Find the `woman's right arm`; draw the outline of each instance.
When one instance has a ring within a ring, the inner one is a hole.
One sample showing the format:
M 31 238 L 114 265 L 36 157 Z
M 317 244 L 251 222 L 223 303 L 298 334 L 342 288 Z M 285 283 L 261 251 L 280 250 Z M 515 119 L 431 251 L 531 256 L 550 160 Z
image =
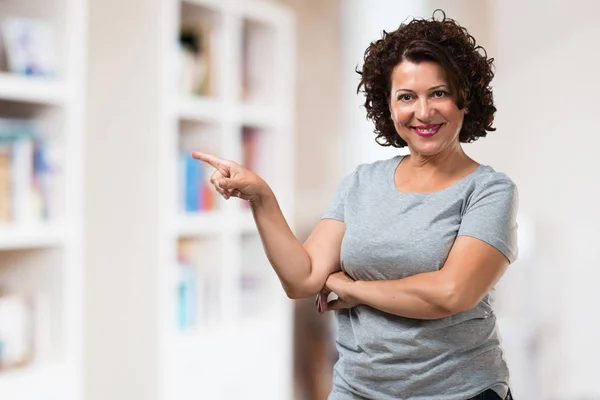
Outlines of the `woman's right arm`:
M 345 228 L 343 222 L 326 218 L 319 222 L 304 244 L 300 243 L 291 230 L 271 189 L 262 178 L 232 161 L 221 159 L 212 155 L 193 151 L 192 156 L 213 166 L 216 170 L 211 179 L 216 190 L 227 199 L 232 196 L 249 201 L 267 258 L 277 274 L 288 297 L 295 299 L 310 297 L 318 294 L 323 287 L 328 276 L 332 273 L 340 270 L 340 250 Z

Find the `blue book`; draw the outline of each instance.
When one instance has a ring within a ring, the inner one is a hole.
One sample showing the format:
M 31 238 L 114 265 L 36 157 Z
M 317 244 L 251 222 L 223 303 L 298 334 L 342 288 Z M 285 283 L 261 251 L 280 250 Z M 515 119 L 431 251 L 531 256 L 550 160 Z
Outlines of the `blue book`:
M 198 166 L 199 162 L 194 159 L 190 154 L 186 154 L 185 195 L 185 212 L 193 212 L 197 211 L 198 201 L 198 191 L 197 187 L 198 177 Z

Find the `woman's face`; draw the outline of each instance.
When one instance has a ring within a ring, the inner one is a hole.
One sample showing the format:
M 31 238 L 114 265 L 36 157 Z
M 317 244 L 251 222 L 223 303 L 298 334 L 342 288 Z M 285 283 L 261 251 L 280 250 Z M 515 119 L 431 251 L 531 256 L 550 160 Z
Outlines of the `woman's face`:
M 396 129 L 402 139 L 406 141 L 412 153 L 417 153 L 423 156 L 434 156 L 459 145 L 458 137 L 464 120 L 465 109 L 459 110 L 456 104 L 456 95 L 452 92 L 446 80 L 443 69 L 437 64 L 433 62 L 421 62 L 417 64 L 404 60 L 393 69 L 391 79 L 390 113 Z

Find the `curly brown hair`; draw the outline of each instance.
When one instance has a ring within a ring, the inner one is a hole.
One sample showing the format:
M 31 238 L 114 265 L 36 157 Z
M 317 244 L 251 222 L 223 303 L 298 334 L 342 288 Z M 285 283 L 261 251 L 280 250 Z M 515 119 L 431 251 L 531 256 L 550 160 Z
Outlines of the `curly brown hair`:
M 407 23 L 402 23 L 397 30 L 389 33 L 383 30 L 382 38 L 371 43 L 365 52 L 362 70 L 356 70 L 361 76 L 357 91 L 365 94 L 365 106 L 368 118 L 375 123 L 376 142 L 383 146 L 404 147 L 408 145 L 397 133 L 390 115 L 389 103 L 391 87 L 391 74 L 395 66 L 405 60 L 417 63 L 429 60 L 440 65 L 445 72 L 450 88 L 456 95 L 456 102 L 459 109 L 468 108 L 459 137 L 460 142 L 469 143 L 486 136 L 488 131 L 495 131 L 492 125 L 496 109 L 490 84 L 494 76 L 493 67 L 494 58 L 488 58 L 486 51 L 476 43 L 474 37 L 454 20 L 447 17 L 442 10 L 436 10 L 430 19 L 414 19 Z M 442 14 L 442 19 L 435 19 L 438 12 Z

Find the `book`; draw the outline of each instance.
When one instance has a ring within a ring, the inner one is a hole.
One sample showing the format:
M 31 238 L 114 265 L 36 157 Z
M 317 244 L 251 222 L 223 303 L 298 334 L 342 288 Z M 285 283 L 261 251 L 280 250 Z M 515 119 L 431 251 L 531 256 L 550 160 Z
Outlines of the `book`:
M 54 35 L 49 25 L 42 20 L 31 18 L 10 17 L 3 20 L 0 24 L 0 33 L 3 44 L 4 54 L 9 71 L 13 73 L 29 76 L 34 76 L 53 77 L 56 73 L 54 43 Z
M 198 204 L 199 200 L 198 195 L 199 168 L 200 163 L 195 160 L 188 152 L 184 152 L 185 164 L 185 174 L 183 178 L 183 182 L 185 190 L 185 212 L 196 212 L 198 209 Z
M 187 330 L 199 326 L 205 327 L 218 321 L 220 313 L 219 290 L 219 276 L 215 256 L 215 241 L 205 238 L 187 238 L 179 240 L 177 258 L 178 277 L 177 286 L 177 307 L 178 325 L 181 330 Z
M 184 22 L 181 26 L 179 40 L 179 55 L 180 93 L 187 95 L 198 95 L 203 96 L 212 95 L 211 78 L 211 34 L 212 28 L 209 20 L 205 18 L 196 18 Z
M 39 133 L 37 125 L 33 121 L 13 119 L 0 118 L 0 222 L 30 223 L 49 220 L 56 206 L 51 202 L 53 181 L 55 170 L 49 155 L 48 145 L 43 136 Z
M 216 208 L 215 191 L 209 181 L 210 176 L 213 172 L 213 170 L 192 157 L 189 150 L 181 150 L 179 157 L 178 179 L 179 183 L 179 198 L 182 203 L 184 212 L 189 213 L 194 213 L 202 211 L 209 211 Z
M 242 79 L 241 96 L 243 101 L 254 103 L 268 103 L 272 100 L 273 90 L 272 80 L 275 70 L 274 66 L 276 62 L 274 50 L 276 44 L 273 39 L 275 35 L 267 26 L 245 20 L 242 35 L 242 61 L 241 69 Z
M 0 223 L 4 223 L 9 222 L 12 218 L 12 198 L 11 194 L 12 192 L 11 183 L 12 183 L 11 176 L 11 147 L 6 143 L 0 142 Z
M 33 176 L 34 172 L 33 167 L 33 162 L 34 145 L 32 140 L 28 138 L 21 138 L 14 141 L 13 145 L 12 168 L 12 174 L 13 208 L 13 219 L 21 223 L 31 222 L 34 218 L 34 197 Z
M 17 294 L 0 294 L 0 370 L 15 368 L 28 364 L 33 360 L 34 354 L 34 346 L 33 309 L 30 301 L 24 296 Z

